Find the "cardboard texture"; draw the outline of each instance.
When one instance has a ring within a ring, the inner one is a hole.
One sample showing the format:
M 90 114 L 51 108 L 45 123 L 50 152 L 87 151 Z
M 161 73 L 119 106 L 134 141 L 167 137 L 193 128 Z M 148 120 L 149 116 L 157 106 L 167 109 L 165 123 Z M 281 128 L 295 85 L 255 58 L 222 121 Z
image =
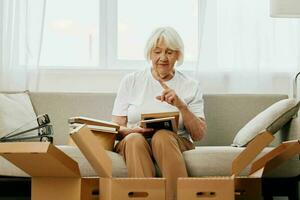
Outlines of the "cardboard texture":
M 91 130 L 92 133 L 94 134 L 98 141 L 101 146 L 106 150 L 111 151 L 113 150 L 116 138 L 116 134 L 104 132 Z M 76 145 L 71 137 L 69 139 L 68 145 L 75 146 L 77 146 Z
M 180 178 L 180 182 L 179 180 L 178 183 L 177 188 L 178 186 L 177 199 L 180 200 L 184 200 L 182 199 L 189 200 L 200 199 L 202 200 L 221 199 L 225 200 L 234 199 L 234 177 L 208 177 L 206 178 L 201 178 L 201 180 L 198 178 Z
M 55 199 L 64 200 L 62 199 L 78 200 L 80 199 L 81 183 L 81 179 L 79 178 L 67 178 L 47 177 L 32 177 L 32 182 L 31 199 L 34 200 L 51 200 Z
M 152 200 L 165 200 L 165 183 L 162 179 L 158 178 L 100 178 L 100 184 L 101 200 L 129 200 L 133 199 Z
M 73 140 L 77 145 L 100 177 L 100 200 L 128 200 L 137 198 L 141 200 L 165 200 L 165 178 L 112 178 L 112 162 L 107 154 L 104 149 L 99 143 L 94 134 L 84 125 L 72 131 L 71 136 Z
M 294 141 L 290 141 L 284 142 L 280 145 L 267 154 L 262 157 L 253 163 L 252 168 L 251 166 L 250 176 L 253 177 L 261 177 L 277 167 L 284 162 L 288 160 L 294 156 L 300 153 L 300 140 L 292 140 Z
M 43 143 L 39 142 L 18 142 L 14 143 L 0 143 L 0 154 L 5 158 L 30 175 L 34 177 L 41 176 L 61 177 L 76 178 L 80 177 L 80 172 L 77 163 L 59 149 L 47 142 Z
M 93 168 L 97 174 L 101 177 L 112 177 L 112 162 L 110 158 L 107 154 L 104 149 L 99 143 L 99 142 L 96 137 L 86 126 L 87 125 L 81 125 L 70 133 L 73 140 L 90 163 Z
M 86 177 L 81 179 L 82 183 L 81 184 L 81 200 L 99 200 L 99 177 Z
M 100 120 L 95 119 L 81 116 L 77 117 L 73 117 L 68 119 L 69 124 L 70 128 L 73 127 L 71 131 L 72 131 L 74 127 L 78 126 L 82 126 L 83 124 L 87 124 L 91 131 L 92 131 L 99 141 L 99 144 L 106 150 L 112 151 L 114 147 L 115 139 L 116 141 L 116 136 L 120 127 L 118 124 L 111 122 Z M 76 145 L 72 140 L 70 137 L 69 141 L 69 145 L 76 146 Z
M 246 179 L 235 181 L 240 172 L 252 161 L 261 151 L 264 148 L 269 144 L 270 144 L 274 137 L 270 132 L 264 132 L 255 137 L 255 139 L 251 141 L 243 151 L 236 157 L 232 163 L 232 169 L 231 176 L 227 177 L 220 177 L 208 178 L 210 177 L 200 178 L 193 178 L 193 182 L 189 181 L 189 178 L 178 178 L 178 189 L 177 187 L 178 194 L 178 200 L 183 200 L 185 199 L 183 194 L 189 194 L 189 188 L 198 188 L 192 193 L 203 193 L 212 192 L 216 195 L 210 197 L 193 195 L 190 196 L 190 200 L 203 199 L 220 200 L 224 199 L 229 200 L 234 199 L 236 194 L 237 198 L 246 198 L 247 195 L 253 192 L 247 190 L 247 194 L 244 192 L 246 189 L 243 187 L 248 184 Z M 238 188 L 239 192 L 235 193 L 235 188 Z M 233 185 L 234 185 L 231 190 L 227 190 Z M 224 178 L 227 180 L 224 182 Z M 219 187 L 221 183 L 222 187 Z
M 48 142 L 17 142 L 13 143 L 0 143 L 0 155 L 24 171 L 32 177 L 31 196 L 31 200 L 66 200 L 64 199 L 73 200 L 92 200 L 92 194 L 87 194 L 83 197 L 81 197 L 81 191 L 83 187 L 85 191 L 91 191 L 90 187 L 95 187 L 95 184 L 89 184 L 85 185 L 85 181 L 81 178 L 78 164 L 63 152 Z M 98 181 L 97 186 L 98 188 Z

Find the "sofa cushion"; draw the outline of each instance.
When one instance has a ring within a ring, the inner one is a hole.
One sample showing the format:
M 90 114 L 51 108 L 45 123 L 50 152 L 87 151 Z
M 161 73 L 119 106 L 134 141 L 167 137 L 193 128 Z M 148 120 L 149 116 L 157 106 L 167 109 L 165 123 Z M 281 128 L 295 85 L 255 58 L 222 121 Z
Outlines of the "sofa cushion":
M 265 130 L 266 130 L 274 134 L 280 129 L 298 112 L 300 103 L 293 99 L 285 99 L 275 103 L 257 115 L 252 119 L 242 128 L 239 131 L 235 137 L 232 146 L 241 147 L 247 145 L 249 141 L 250 141 L 258 134 Z
M 227 176 L 231 175 L 231 166 L 232 162 L 244 149 L 244 147 L 218 146 L 205 146 L 203 147 L 196 147 L 194 150 L 186 151 L 183 153 L 186 164 L 187 169 L 189 176 L 195 177 L 208 176 Z M 298 157 L 296 155 L 294 158 L 289 160 L 285 162 L 277 168 L 265 176 L 269 177 L 291 177 L 299 175 L 300 162 Z M 274 147 L 267 147 L 257 156 L 256 160 L 267 153 L 271 151 Z M 246 169 L 242 171 L 240 175 L 248 175 L 250 170 L 251 164 L 249 164 Z
M 231 164 L 234 159 L 244 148 L 240 148 L 228 146 L 207 146 L 205 147 L 197 147 L 193 150 L 187 151 L 183 153 L 186 164 L 187 170 L 190 176 L 196 177 L 207 176 L 225 176 L 230 175 Z M 79 164 L 81 175 L 84 177 L 93 177 L 97 175 L 83 155 L 77 147 L 69 146 L 58 146 L 58 148 L 62 150 Z M 299 174 L 300 163 L 299 159 L 296 157 L 281 165 L 275 170 L 266 176 L 270 177 L 291 177 Z M 113 177 L 128 177 L 127 169 L 125 163 L 123 159 L 119 154 L 112 152 L 108 152 L 108 154 L 113 161 L 112 166 L 112 171 Z M 27 177 L 30 176 L 18 168 L 2 157 L 0 155 L 0 175 L 11 176 Z M 261 154 L 259 154 L 257 158 L 261 157 L 263 155 L 272 150 L 273 148 L 269 147 L 263 150 Z M 242 171 L 241 175 L 248 175 L 250 168 L 249 166 L 243 171 Z
M 91 166 L 78 147 L 72 146 L 56 146 L 60 149 L 77 162 L 79 166 L 82 178 L 83 177 L 85 177 L 98 176 Z M 110 151 L 106 151 L 111 159 L 112 161 L 112 173 L 113 177 L 127 177 L 128 175 L 127 168 L 125 164 L 124 160 L 122 156 L 114 152 Z
M 0 93 L 0 138 L 11 132 L 15 131 L 18 132 L 29 129 L 30 128 L 37 127 L 38 125 L 36 119 L 36 115 L 33 108 L 31 101 L 27 92 L 21 92 L 19 93 Z

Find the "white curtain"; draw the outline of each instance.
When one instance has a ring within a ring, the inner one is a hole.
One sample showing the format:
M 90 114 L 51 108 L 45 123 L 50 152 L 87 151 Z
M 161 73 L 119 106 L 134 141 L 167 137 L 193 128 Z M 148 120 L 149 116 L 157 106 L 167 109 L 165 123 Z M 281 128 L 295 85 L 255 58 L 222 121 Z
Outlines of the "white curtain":
M 199 23 L 203 30 L 200 36 L 199 55 L 199 63 L 196 70 L 197 78 L 200 81 L 205 93 L 284 93 L 291 94 L 292 79 L 295 73 L 300 70 L 299 65 L 300 51 L 299 53 L 300 37 L 300 19 L 271 18 L 269 15 L 269 0 L 199 0 L 205 5 L 205 18 Z
M 45 13 L 46 0 L 0 0 L 0 34 L 1 38 L 0 43 L 1 46 L 0 51 L 0 90 L 3 91 L 32 90 L 37 90 L 38 74 L 39 76 L 38 69 L 43 32 L 43 25 Z
M 269 13 L 269 0 L 199 0 L 199 21 L 198 34 L 199 61 L 195 70 L 191 73 L 200 81 L 204 93 L 282 93 L 291 94 L 292 88 L 292 79 L 295 73 L 300 70 L 300 19 L 270 18 Z M 0 0 L 0 90 L 38 90 L 39 82 L 39 63 L 43 34 L 46 0 Z M 61 90 L 65 91 L 79 89 L 74 87 L 74 80 L 85 78 L 79 85 L 82 91 L 91 90 L 90 83 L 93 79 L 96 83 L 94 91 L 116 91 L 119 81 L 123 75 L 116 75 L 112 71 L 109 76 L 111 83 L 107 87 L 106 80 L 107 74 L 102 71 L 97 72 L 82 70 L 88 76 L 82 76 L 82 72 L 72 72 L 72 76 L 66 77 L 71 71 L 67 69 L 58 75 L 50 70 L 44 70 L 41 74 L 41 90 Z M 57 80 L 61 81 L 59 86 Z M 61 74 L 60 78 L 56 77 Z

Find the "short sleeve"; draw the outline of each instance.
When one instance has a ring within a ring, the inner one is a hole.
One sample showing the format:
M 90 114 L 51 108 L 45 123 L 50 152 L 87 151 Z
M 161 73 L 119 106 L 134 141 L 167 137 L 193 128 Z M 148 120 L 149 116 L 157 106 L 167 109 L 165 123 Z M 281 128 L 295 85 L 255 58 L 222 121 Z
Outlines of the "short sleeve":
M 127 75 L 122 79 L 118 90 L 117 95 L 115 99 L 112 115 L 117 116 L 127 116 L 128 114 L 129 101 L 130 93 L 130 76 Z
M 204 118 L 205 120 L 204 109 L 204 104 L 203 97 L 200 86 L 201 85 L 197 84 L 194 95 L 192 99 L 188 104 L 190 111 L 198 117 Z

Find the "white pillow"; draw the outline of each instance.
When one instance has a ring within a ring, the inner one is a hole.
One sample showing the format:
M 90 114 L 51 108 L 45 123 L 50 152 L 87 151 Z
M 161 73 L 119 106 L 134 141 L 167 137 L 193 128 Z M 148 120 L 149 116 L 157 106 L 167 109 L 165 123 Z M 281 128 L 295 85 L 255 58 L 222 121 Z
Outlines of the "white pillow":
M 12 94 L 8 93 L 0 93 L 0 138 L 1 138 L 11 132 L 17 130 L 16 132 L 19 132 L 31 128 L 39 126 L 36 120 L 36 115 L 33 108 L 31 101 L 28 94 L 25 92 L 21 92 L 23 93 L 16 93 Z
M 242 147 L 246 145 L 257 135 L 262 132 L 266 130 L 274 134 L 280 129 L 298 112 L 300 104 L 294 99 L 285 99 L 275 103 L 260 113 L 251 120 L 242 128 L 239 131 L 235 137 L 232 146 Z

